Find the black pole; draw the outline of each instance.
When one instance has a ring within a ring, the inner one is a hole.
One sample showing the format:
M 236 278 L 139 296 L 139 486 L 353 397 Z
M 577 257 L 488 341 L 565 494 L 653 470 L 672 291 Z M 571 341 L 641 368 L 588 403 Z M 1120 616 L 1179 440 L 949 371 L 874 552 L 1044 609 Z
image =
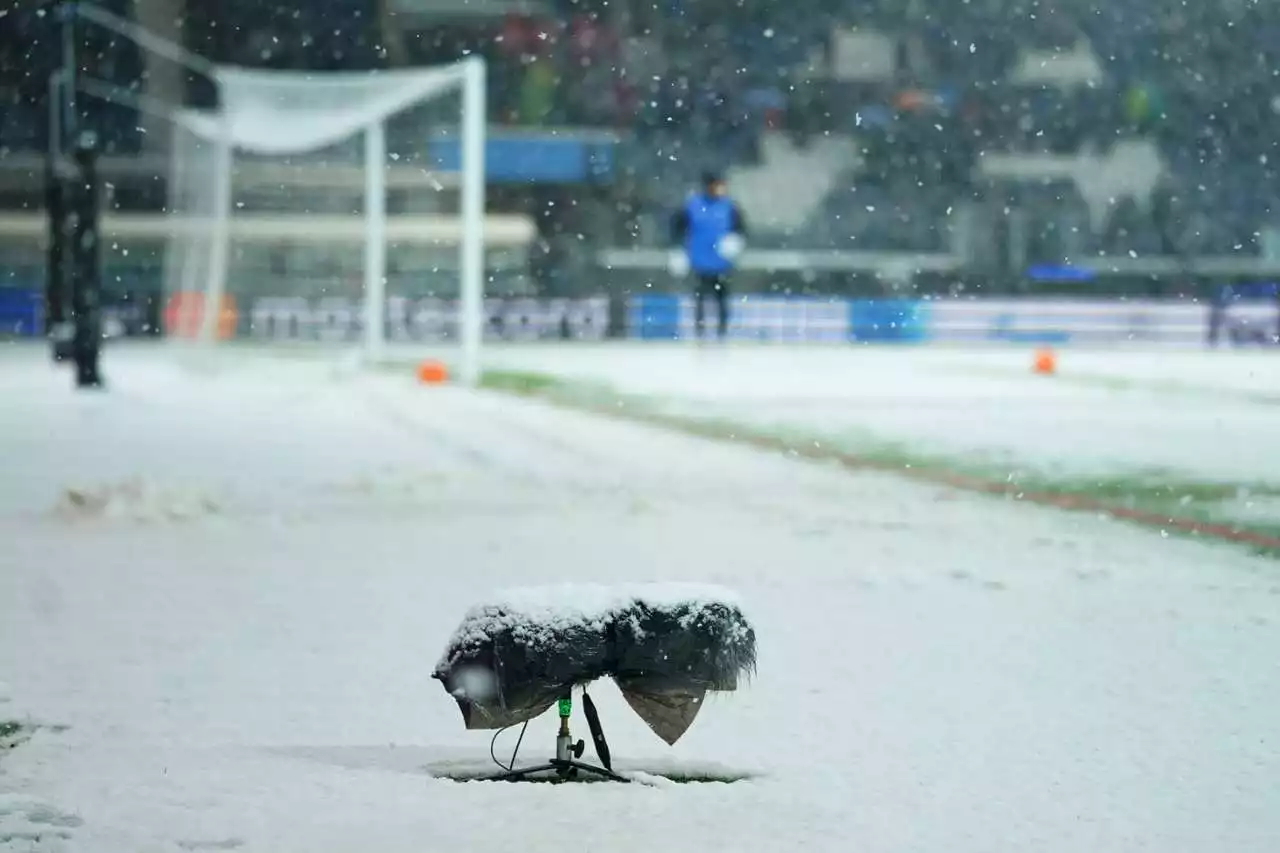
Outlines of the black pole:
M 70 207 L 75 221 L 70 257 L 71 277 L 71 310 L 74 327 L 72 346 L 78 388 L 98 388 L 103 384 L 98 365 L 102 339 L 101 290 L 102 281 L 100 243 L 100 184 L 97 166 L 99 144 L 95 133 L 84 131 L 76 139 L 75 158 L 78 174 Z
M 67 238 L 66 184 L 59 142 L 54 136 L 59 127 L 51 122 L 48 150 L 46 154 L 45 184 L 46 210 L 48 221 L 45 296 L 45 333 L 50 341 L 54 360 L 63 361 L 68 354 L 65 344 L 69 337 L 67 333 L 67 283 L 66 268 Z
M 63 2 L 57 7 L 61 34 L 62 109 L 63 143 L 75 139 L 79 125 L 79 117 L 77 105 L 78 77 L 77 35 L 76 22 L 79 14 L 76 2 Z
M 59 69 L 50 75 L 48 89 L 48 125 L 45 182 L 48 223 L 48 246 L 45 295 L 45 333 L 51 344 L 54 362 L 66 361 L 71 355 L 72 332 L 70 326 L 70 240 L 73 226 L 69 196 L 73 193 L 74 166 L 70 161 L 68 150 L 78 128 L 76 101 L 78 55 L 76 51 L 76 19 L 79 14 L 74 3 L 64 2 L 56 9 L 59 32 Z
M 50 81 L 50 118 L 48 203 L 50 208 L 50 248 L 47 293 L 50 329 L 56 361 L 70 357 L 74 364 L 77 388 L 97 388 L 103 385 L 98 363 L 102 340 L 100 230 L 100 183 L 97 168 L 99 141 L 93 132 L 83 128 L 77 102 L 78 77 L 77 30 L 78 7 L 74 2 L 62 2 L 58 8 L 61 56 L 60 69 Z

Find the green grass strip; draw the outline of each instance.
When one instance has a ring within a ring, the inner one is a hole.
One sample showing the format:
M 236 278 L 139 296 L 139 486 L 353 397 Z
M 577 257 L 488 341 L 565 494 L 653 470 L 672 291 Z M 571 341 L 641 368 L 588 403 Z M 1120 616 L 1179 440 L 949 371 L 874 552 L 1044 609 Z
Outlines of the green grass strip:
M 883 471 L 972 492 L 1070 510 L 1100 513 L 1174 534 L 1234 542 L 1260 553 L 1280 558 L 1280 519 L 1251 519 L 1245 522 L 1233 516 L 1232 506 L 1251 499 L 1280 503 L 1280 484 L 1263 482 L 1245 483 L 1194 480 L 1167 470 L 1143 470 L 1106 478 L 1065 475 L 981 457 L 922 453 L 902 443 L 887 441 L 859 431 L 830 432 L 793 426 L 767 426 L 719 416 L 694 415 L 674 410 L 672 403 L 657 397 L 623 393 L 605 383 L 570 380 L 543 373 L 497 370 L 486 372 L 481 383 L 485 389 L 543 400 L 562 406 L 659 426 L 708 439 L 733 441 L 804 458 L 837 462 L 851 469 Z
M 1229 387 L 1216 387 L 1158 378 L 1138 379 L 1070 371 L 1061 371 L 1045 381 L 1070 384 L 1078 387 L 1129 393 L 1154 393 L 1169 396 L 1180 396 L 1194 399 L 1238 402 L 1270 406 L 1280 405 L 1280 394 Z M 952 374 L 995 379 L 1027 379 L 1028 373 L 1009 368 L 977 365 L 951 364 L 939 368 Z

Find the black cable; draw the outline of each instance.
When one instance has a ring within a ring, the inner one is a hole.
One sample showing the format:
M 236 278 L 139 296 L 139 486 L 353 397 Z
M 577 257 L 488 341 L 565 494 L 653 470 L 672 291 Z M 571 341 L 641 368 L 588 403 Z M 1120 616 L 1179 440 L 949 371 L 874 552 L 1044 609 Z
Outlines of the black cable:
M 511 757 L 509 767 L 513 771 L 516 758 L 529 722 L 527 719 L 523 724 Z
M 500 767 L 506 770 L 511 769 L 504 765 L 496 758 L 495 749 L 496 741 L 499 736 L 511 726 L 507 726 L 496 731 L 491 739 L 490 747 L 489 751 L 490 751 L 491 760 Z
M 522 725 L 521 730 L 510 761 L 510 765 L 505 765 L 496 758 L 495 747 L 498 737 L 504 732 L 514 727 L 515 724 L 508 725 L 496 731 L 491 740 L 490 747 L 490 756 L 494 763 L 504 770 L 510 772 L 514 770 L 514 764 L 526 730 L 529 723 L 527 719 Z

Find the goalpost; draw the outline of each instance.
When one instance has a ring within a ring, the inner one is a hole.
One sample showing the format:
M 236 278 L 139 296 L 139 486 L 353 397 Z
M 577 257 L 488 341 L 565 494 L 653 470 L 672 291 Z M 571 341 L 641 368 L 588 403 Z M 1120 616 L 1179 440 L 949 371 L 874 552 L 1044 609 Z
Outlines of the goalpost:
M 364 72 L 297 72 L 216 66 L 132 23 L 86 4 L 77 4 L 78 14 L 213 82 L 217 92 L 217 109 L 196 110 L 129 97 L 132 104 L 151 113 L 161 109 L 173 123 L 165 216 L 131 216 L 131 226 L 162 241 L 168 331 L 210 346 L 251 322 L 252 303 L 265 297 L 304 297 L 322 302 L 344 298 L 361 306 L 359 351 L 372 362 L 386 357 L 389 280 L 400 291 L 456 299 L 456 320 L 443 335 L 456 349 L 453 361 L 457 380 L 470 385 L 479 381 L 487 243 L 497 250 L 523 251 L 533 239 L 533 225 L 522 217 L 486 216 L 484 156 L 486 119 L 484 59 L 474 55 L 449 66 Z M 441 137 L 456 147 L 457 171 L 442 175 L 428 142 Z M 395 215 L 387 210 L 392 190 L 404 196 Z M 389 264 L 389 247 L 396 250 L 397 263 Z

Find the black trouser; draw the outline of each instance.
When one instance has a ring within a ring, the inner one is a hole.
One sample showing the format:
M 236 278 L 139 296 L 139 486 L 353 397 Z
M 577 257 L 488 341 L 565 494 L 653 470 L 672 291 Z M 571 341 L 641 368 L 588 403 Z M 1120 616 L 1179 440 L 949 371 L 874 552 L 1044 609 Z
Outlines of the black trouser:
M 726 275 L 717 273 L 699 273 L 697 277 L 695 291 L 695 332 L 700 339 L 703 335 L 705 320 L 704 302 L 710 295 L 716 302 L 718 323 L 717 330 L 718 336 L 722 338 L 726 337 L 729 318 L 728 313 L 728 283 Z

